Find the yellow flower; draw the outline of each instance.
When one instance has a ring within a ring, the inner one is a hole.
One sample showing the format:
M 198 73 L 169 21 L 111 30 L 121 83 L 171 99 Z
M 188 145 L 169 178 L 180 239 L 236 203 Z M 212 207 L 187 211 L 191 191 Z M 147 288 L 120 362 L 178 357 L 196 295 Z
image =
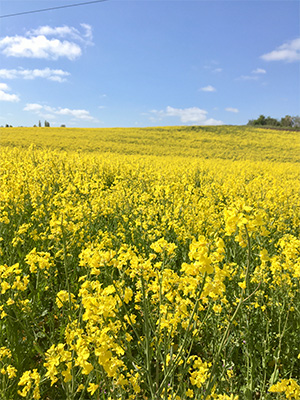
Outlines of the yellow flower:
M 64 382 L 66 382 L 66 383 L 72 380 L 72 375 L 71 371 L 72 367 L 72 363 L 70 362 L 68 362 L 67 365 L 67 369 L 64 371 L 62 371 L 62 375 L 64 376 Z
M 133 294 L 133 292 L 131 288 L 126 287 L 125 290 L 124 298 L 124 302 L 127 304 L 131 301 Z
M 193 398 L 194 394 L 193 390 L 192 389 L 188 389 L 185 394 L 186 394 L 187 397 Z
M 232 369 L 229 369 L 226 371 L 229 378 L 233 378 L 232 377 L 234 374 Z
M 213 309 L 213 311 L 217 314 L 221 313 L 222 309 L 222 306 L 220 304 L 216 305 L 218 304 L 214 304 Z
M 210 364 L 206 362 L 203 362 L 200 357 L 194 356 L 194 361 L 193 365 L 194 371 L 189 373 L 191 374 L 190 378 L 191 384 L 196 386 L 199 388 L 201 388 L 207 380 L 209 371 Z
M 3 358 L 8 357 L 6 358 L 11 358 L 12 354 L 11 355 L 11 350 L 8 348 L 4 346 L 0 348 L 0 362 Z
M 89 384 L 89 385 L 87 389 L 88 392 L 92 394 L 90 395 L 93 395 L 99 387 L 99 385 L 98 384 L 90 383 Z
M 70 293 L 70 294 L 65 290 L 61 290 L 61 291 L 57 293 L 56 299 L 56 303 L 58 307 L 58 308 L 62 308 L 64 304 L 69 302 L 69 300 L 70 298 L 73 303 L 75 298 L 74 294 Z
M 286 399 L 294 400 L 298 400 L 300 397 L 300 387 L 294 379 L 284 379 L 279 382 L 273 385 L 269 388 L 269 392 L 276 393 L 284 393 L 286 397 Z
M 40 377 L 39 372 L 38 374 L 37 369 L 33 369 L 31 372 L 31 370 L 25 371 L 19 381 L 18 385 L 20 386 L 24 386 L 24 387 L 21 392 L 19 389 L 17 393 L 23 397 L 27 397 L 28 393 L 33 386 L 33 392 L 32 394 L 34 399 L 38 399 L 37 400 L 41 398 L 39 389 Z
M 240 282 L 238 283 L 239 287 L 241 287 L 244 291 L 246 287 L 246 281 L 242 281 L 244 282 Z
M 8 365 L 6 369 L 6 371 L 8 375 L 9 379 L 11 379 L 15 377 L 16 377 L 16 375 L 17 369 L 11 365 Z
M 11 285 L 7 282 L 6 281 L 2 281 L 1 284 L 1 294 L 5 294 L 5 293 L 9 288 L 10 290 Z

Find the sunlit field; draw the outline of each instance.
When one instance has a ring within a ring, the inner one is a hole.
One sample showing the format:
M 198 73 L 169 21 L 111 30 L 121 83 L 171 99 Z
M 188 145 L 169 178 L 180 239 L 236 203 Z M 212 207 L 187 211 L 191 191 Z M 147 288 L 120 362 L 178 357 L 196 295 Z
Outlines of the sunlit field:
M 300 237 L 300 185 L 299 174 L 300 132 L 267 130 L 251 127 L 177 127 L 122 129 L 1 128 L 0 261 L 0 398 L 4 400 L 21 399 L 70 400 L 100 399 L 175 400 L 197 399 L 236 400 L 300 399 Z

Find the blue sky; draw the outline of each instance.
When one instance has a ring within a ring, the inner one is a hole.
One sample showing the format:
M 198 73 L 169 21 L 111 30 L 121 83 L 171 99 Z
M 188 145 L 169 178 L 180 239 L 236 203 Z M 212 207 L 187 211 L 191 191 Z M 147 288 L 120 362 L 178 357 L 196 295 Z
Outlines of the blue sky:
M 287 115 L 299 115 L 300 105 L 300 79 L 299 68 L 300 56 L 299 1 L 212 1 L 180 1 L 108 0 L 100 3 L 0 19 L 0 125 L 27 126 L 46 120 L 53 126 L 64 124 L 70 127 L 123 127 L 171 125 L 191 125 L 244 124 L 262 114 L 278 118 Z M 32 1 L 0 0 L 0 15 L 4 15 L 83 2 L 88 0 Z

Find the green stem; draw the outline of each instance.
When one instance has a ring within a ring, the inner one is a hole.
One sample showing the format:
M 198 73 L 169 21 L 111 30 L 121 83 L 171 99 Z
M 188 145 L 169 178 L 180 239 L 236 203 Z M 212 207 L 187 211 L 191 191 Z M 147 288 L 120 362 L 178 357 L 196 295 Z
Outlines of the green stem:
M 288 319 L 289 315 L 289 312 L 287 312 L 287 314 L 284 325 L 282 331 L 281 330 L 281 315 L 280 313 L 279 324 L 279 335 L 280 335 L 279 339 L 279 343 L 276 358 L 275 356 L 275 361 L 274 370 L 271 376 L 270 381 L 270 386 L 274 384 L 277 379 L 278 373 L 278 361 L 280 356 L 282 340 L 285 332 Z
M 146 298 L 145 283 L 143 277 L 143 275 L 141 275 L 141 283 L 143 299 L 144 311 L 144 317 L 145 339 L 145 344 L 146 366 L 146 374 L 152 398 L 154 398 L 154 387 L 152 379 L 151 370 L 151 362 L 152 356 L 151 358 L 150 339 L 150 324 L 148 312 L 147 297 Z
M 235 319 L 239 311 L 244 300 L 245 292 L 247 285 L 246 288 L 242 290 L 241 296 L 239 302 L 233 315 L 230 320 L 228 325 L 224 333 L 218 349 L 216 357 L 214 359 L 213 364 L 208 382 L 206 388 L 203 400 L 207 398 L 211 391 L 214 385 L 216 378 L 215 374 L 220 357 L 222 351 L 228 336 L 229 336 L 229 332 L 233 322 Z M 245 228 L 247 239 L 247 244 L 248 248 L 247 257 L 247 265 L 246 269 L 245 280 L 248 286 L 250 265 L 251 249 L 251 244 L 250 239 L 246 225 L 245 224 Z
M 64 264 L 65 277 L 68 294 L 69 306 L 69 311 L 68 313 L 69 319 L 71 322 L 72 304 L 71 293 L 70 289 L 69 276 L 68 271 L 67 252 L 66 237 L 64 228 L 63 223 L 63 216 L 61 219 L 61 227 L 63 243 Z M 75 378 L 73 373 L 72 375 L 71 388 L 72 396 L 73 396 L 75 384 Z M 72 368 L 73 370 L 74 362 L 74 355 L 72 351 Z
M 63 225 L 63 217 L 61 220 L 61 226 L 63 247 L 64 261 L 64 268 L 66 283 L 69 299 L 69 309 L 71 313 L 72 303 L 70 291 L 69 277 L 68 273 L 67 262 L 67 257 L 66 242 L 66 238 L 65 231 Z
M 166 382 L 169 377 L 174 371 L 178 364 L 182 355 L 183 351 L 186 346 L 187 339 L 189 334 L 190 327 L 194 316 L 198 309 L 198 307 L 201 295 L 203 290 L 207 275 L 207 272 L 205 272 L 201 286 L 199 292 L 198 297 L 196 301 L 192 312 L 190 315 L 188 326 L 187 326 L 183 342 L 175 359 L 172 363 L 170 360 L 170 366 L 167 371 L 162 382 L 161 383 L 159 388 L 156 393 L 157 397 L 155 398 L 159 399 L 159 395 L 160 395 Z

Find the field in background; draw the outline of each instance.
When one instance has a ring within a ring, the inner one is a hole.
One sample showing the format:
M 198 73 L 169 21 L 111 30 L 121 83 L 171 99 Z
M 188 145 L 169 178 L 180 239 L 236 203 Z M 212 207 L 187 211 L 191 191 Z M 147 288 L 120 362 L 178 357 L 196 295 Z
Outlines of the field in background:
M 6 128 L 0 130 L 1 157 L 0 173 L 0 399 L 149 399 L 181 400 L 186 399 L 248 400 L 299 399 L 300 344 L 299 340 L 300 318 L 300 229 L 299 133 L 230 126 L 224 127 L 173 127 L 134 129 Z
M 222 126 L 214 127 L 196 127 L 169 127 L 147 128 L 116 128 L 94 129 L 64 128 L 1 128 L 0 145 L 5 146 L 15 146 L 25 148 L 33 143 L 38 148 L 48 148 L 67 151 L 106 152 L 122 154 L 153 155 L 158 156 L 175 156 L 205 158 L 215 158 L 237 160 L 268 161 L 285 162 L 299 162 L 300 146 L 300 132 L 282 131 L 249 127 Z

